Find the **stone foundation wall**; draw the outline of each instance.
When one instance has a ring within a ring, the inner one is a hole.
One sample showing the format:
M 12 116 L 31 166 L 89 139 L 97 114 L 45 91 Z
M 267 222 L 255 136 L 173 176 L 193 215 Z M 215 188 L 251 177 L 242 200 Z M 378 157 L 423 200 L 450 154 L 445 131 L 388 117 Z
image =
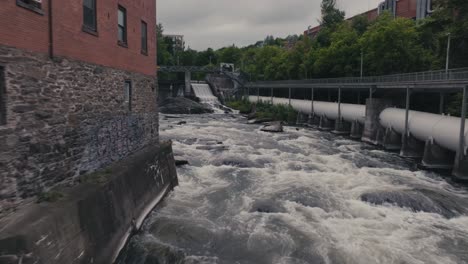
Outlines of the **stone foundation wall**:
M 18 212 L 0 220 L 0 263 L 11 264 L 23 263 L 54 264 L 76 263 L 87 264 L 112 263 L 131 234 L 141 227 L 143 220 L 151 211 L 178 183 L 174 158 L 170 141 L 157 146 L 149 146 L 140 150 L 121 161 L 115 163 L 103 170 L 87 176 L 88 181 L 73 187 L 60 189 L 64 196 L 56 201 L 33 204 L 21 208 Z
M 25 199 L 43 192 L 60 183 L 74 183 L 80 175 L 92 172 L 115 161 L 120 160 L 145 146 L 158 143 L 157 90 L 155 77 L 100 66 L 62 58 L 51 60 L 45 56 L 25 52 L 21 50 L 0 46 L 0 69 L 4 67 L 5 86 L 6 124 L 0 126 L 0 216 L 7 210 L 18 205 Z M 131 112 L 124 98 L 124 80 L 132 80 Z

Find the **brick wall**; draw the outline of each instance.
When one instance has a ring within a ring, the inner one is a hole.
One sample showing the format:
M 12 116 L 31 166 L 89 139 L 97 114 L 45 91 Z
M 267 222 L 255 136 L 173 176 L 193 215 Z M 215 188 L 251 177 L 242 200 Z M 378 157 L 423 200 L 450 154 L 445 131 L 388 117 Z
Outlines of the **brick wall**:
M 83 20 L 82 1 L 72 0 L 61 0 L 59 1 L 54 1 L 54 32 L 55 38 L 54 45 L 56 54 L 107 66 L 117 67 L 130 71 L 140 72 L 149 75 L 156 75 L 156 4 L 155 0 L 97 0 L 97 29 L 98 37 L 82 31 Z M 118 5 L 125 7 L 127 12 L 127 36 L 128 48 L 117 45 L 118 34 L 117 17 Z M 141 20 L 144 20 L 148 26 L 148 56 L 141 54 Z
M 42 8 L 44 11 L 44 15 L 41 15 L 27 9 L 17 6 L 16 0 L 0 0 L 0 44 L 25 49 L 31 51 L 44 53 L 48 53 L 48 18 L 47 14 L 48 6 L 48 1 L 42 1 Z
M 83 13 L 82 0 L 54 0 L 53 5 L 53 45 L 55 55 L 67 57 L 92 63 L 155 76 L 156 72 L 156 0 L 97 0 L 97 36 L 82 31 L 83 19 Z M 48 6 L 49 0 L 42 0 L 42 15 L 16 5 L 16 0 L 1 0 L 0 17 L 0 44 L 36 52 L 47 53 L 49 45 L 48 14 Z M 128 49 L 117 45 L 117 5 L 123 5 L 127 10 L 127 23 Z M 148 52 L 147 56 L 141 53 L 141 19 L 148 24 Z
M 396 13 L 397 17 L 403 17 L 413 19 L 411 18 L 416 18 L 416 12 L 417 4 L 417 0 L 401 0 L 397 2 L 397 8 Z
M 0 46 L 0 66 L 5 67 L 7 119 L 7 125 L 0 125 L 0 209 L 0 213 L 18 204 L 25 198 L 31 197 L 60 183 L 74 183 L 80 175 L 94 171 L 114 161 L 120 160 L 149 144 L 158 144 L 157 94 L 155 78 L 147 75 L 61 58 L 51 61 L 46 56 L 25 52 L 21 50 Z M 124 100 L 124 82 L 127 78 L 133 82 L 132 112 L 128 112 L 128 107 Z

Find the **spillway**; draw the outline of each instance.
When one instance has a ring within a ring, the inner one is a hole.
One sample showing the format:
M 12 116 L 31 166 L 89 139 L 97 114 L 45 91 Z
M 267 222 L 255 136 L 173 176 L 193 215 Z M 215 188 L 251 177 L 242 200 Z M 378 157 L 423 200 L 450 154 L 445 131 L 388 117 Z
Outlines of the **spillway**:
M 201 103 L 206 103 L 210 104 L 215 103 L 219 103 L 219 101 L 217 97 L 213 95 L 211 89 L 208 84 L 204 83 L 192 83 L 191 85 L 196 97 L 199 98 Z

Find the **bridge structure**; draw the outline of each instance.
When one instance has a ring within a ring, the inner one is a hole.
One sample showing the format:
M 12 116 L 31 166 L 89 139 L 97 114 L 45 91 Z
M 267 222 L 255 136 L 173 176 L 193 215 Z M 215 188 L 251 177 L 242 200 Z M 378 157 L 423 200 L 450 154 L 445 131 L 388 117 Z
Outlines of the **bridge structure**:
M 346 134 L 372 144 L 380 145 L 389 150 L 400 150 L 400 156 L 414 158 L 420 158 L 424 167 L 434 169 L 451 169 L 456 179 L 468 180 L 468 123 L 466 123 L 468 98 L 468 68 L 445 71 L 432 71 L 382 76 L 321 79 L 252 82 L 246 84 L 242 91 L 248 100 L 255 102 L 261 101 L 276 104 L 288 104 L 304 116 L 308 116 L 308 123 L 323 130 L 328 130 L 338 134 Z M 423 93 L 437 93 L 440 97 L 440 114 L 435 114 L 411 110 L 411 99 L 414 92 Z M 462 92 L 461 118 L 448 116 L 443 113 L 446 94 L 456 93 Z M 363 94 L 367 95 L 365 105 L 360 104 L 361 100 L 356 104 L 345 104 L 342 100 L 342 93 L 350 91 L 359 95 Z M 317 101 L 315 95 L 321 90 L 337 91 L 337 102 Z M 296 99 L 291 96 L 295 90 L 309 90 L 310 98 Z M 403 92 L 397 99 L 390 96 L 375 96 L 389 92 Z M 395 107 L 395 101 L 400 101 L 401 98 L 405 107 L 401 109 Z M 277 90 L 283 90 L 283 96 L 277 96 Z
M 185 95 L 189 95 L 191 91 L 191 75 L 193 72 L 208 73 L 219 73 L 224 75 L 235 82 L 242 88 L 245 84 L 244 80 L 234 73 L 229 71 L 222 70 L 220 67 L 212 66 L 166 66 L 158 66 L 158 72 L 173 73 L 185 73 Z

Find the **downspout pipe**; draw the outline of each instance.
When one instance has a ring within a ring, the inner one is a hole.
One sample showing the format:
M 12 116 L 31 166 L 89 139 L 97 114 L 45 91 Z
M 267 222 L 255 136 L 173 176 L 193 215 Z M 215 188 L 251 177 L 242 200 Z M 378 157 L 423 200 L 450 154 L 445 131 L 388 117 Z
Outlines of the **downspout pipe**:
M 52 10 L 53 10 L 52 6 L 53 4 L 53 0 L 49 0 L 48 3 L 48 22 L 49 44 L 49 58 L 52 59 L 54 58 L 54 54 L 53 35 L 53 14 Z

